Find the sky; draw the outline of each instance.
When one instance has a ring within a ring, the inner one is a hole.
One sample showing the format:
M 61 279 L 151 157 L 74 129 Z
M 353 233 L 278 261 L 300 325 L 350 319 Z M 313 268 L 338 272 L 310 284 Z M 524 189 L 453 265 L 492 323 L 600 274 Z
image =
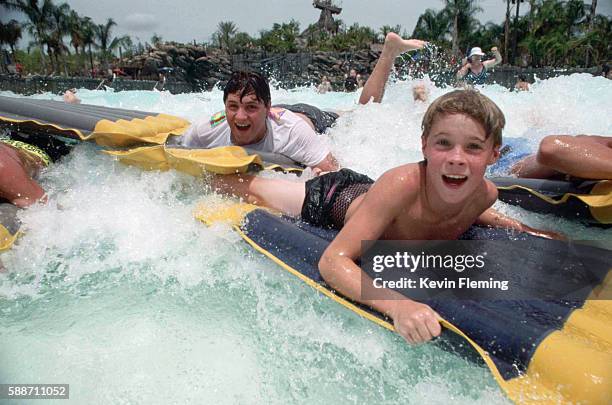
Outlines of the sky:
M 256 37 L 261 29 L 270 29 L 274 23 L 288 22 L 293 18 L 299 22 L 301 31 L 318 20 L 320 11 L 314 8 L 311 0 L 155 0 L 68 0 L 67 3 L 80 14 L 91 17 L 96 23 L 101 24 L 111 17 L 117 23 L 112 32 L 112 36 L 130 35 L 135 43 L 149 41 L 154 32 L 167 41 L 188 42 L 195 40 L 199 42 L 209 42 L 220 21 L 233 21 L 240 30 Z M 335 0 L 344 8 L 339 16 L 348 26 L 356 22 L 377 29 L 385 25 L 400 25 L 410 34 L 413 30 L 419 16 L 428 8 L 439 9 L 443 8 L 443 0 Z M 477 15 L 482 24 L 491 21 L 497 23 L 503 22 L 505 11 L 505 0 L 479 0 L 479 5 L 484 11 Z M 612 0 L 599 0 L 597 8 L 598 13 L 612 17 Z M 18 16 L 11 12 L 8 16 L 4 10 L 4 14 L 0 19 L 4 21 Z M 529 9 L 528 2 L 521 3 L 521 15 Z M 54 0 L 57 5 L 61 0 Z

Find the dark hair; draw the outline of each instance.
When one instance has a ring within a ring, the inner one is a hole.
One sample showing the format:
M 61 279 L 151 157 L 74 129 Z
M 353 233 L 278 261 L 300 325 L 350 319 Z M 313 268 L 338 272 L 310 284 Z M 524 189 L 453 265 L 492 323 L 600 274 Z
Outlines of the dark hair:
M 520 81 L 526 82 L 527 81 L 527 77 L 523 74 L 522 74 L 518 75 L 519 82 Z
M 229 94 L 233 93 L 240 92 L 240 99 L 252 93 L 256 96 L 257 100 L 262 102 L 268 107 L 271 103 L 270 89 L 267 80 L 259 74 L 255 72 L 237 71 L 232 74 L 224 89 L 223 101 L 225 103 Z

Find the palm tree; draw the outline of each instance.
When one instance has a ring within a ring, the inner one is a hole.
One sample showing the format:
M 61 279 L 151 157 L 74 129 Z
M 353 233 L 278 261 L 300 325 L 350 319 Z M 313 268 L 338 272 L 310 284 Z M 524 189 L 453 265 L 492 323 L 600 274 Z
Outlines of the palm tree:
M 94 70 L 92 50 L 92 45 L 95 45 L 96 26 L 93 22 L 90 17 L 83 17 L 81 20 L 82 35 L 83 43 L 83 48 L 87 47 L 89 56 L 90 64 L 90 74 L 92 78 L 94 75 Z
M 21 27 L 16 20 L 12 19 L 8 23 L 4 24 L 0 23 L 0 44 L 6 44 L 10 46 L 11 52 L 14 57 L 15 54 L 15 47 L 17 43 L 22 37 L 22 32 Z
M 229 54 L 233 48 L 233 41 L 234 37 L 237 32 L 237 27 L 234 22 L 230 21 L 222 21 L 218 23 L 217 30 L 213 37 L 219 45 L 220 49 L 225 49 Z
M 468 35 L 473 27 L 476 20 L 473 16 L 483 10 L 477 4 L 477 0 L 443 0 L 445 4 L 445 8 L 451 17 L 452 19 L 452 28 L 451 32 L 452 38 L 452 51 L 454 54 L 458 54 L 460 47 L 460 40 Z
M 63 41 L 63 36 L 69 34 L 69 24 L 70 6 L 63 2 L 61 5 L 52 7 L 51 11 L 50 28 L 50 32 L 48 40 L 48 46 L 55 58 L 55 62 L 58 70 L 60 69 L 60 56 L 69 52 Z M 65 75 L 68 76 L 66 62 L 63 65 Z
M 450 21 L 448 13 L 448 10 L 444 10 L 437 12 L 432 9 L 428 9 L 419 17 L 412 35 L 413 38 L 418 38 L 440 43 L 444 42 L 449 31 L 450 25 Z
M 399 24 L 393 27 L 388 25 L 383 25 L 379 30 L 382 36 L 384 42 L 384 38 L 386 38 L 387 34 L 391 32 L 401 35 L 402 28 Z
M 130 36 L 126 35 L 125 36 L 117 37 L 114 38 L 109 46 L 109 50 L 114 51 L 112 50 L 118 49 L 119 53 L 119 58 L 123 60 L 123 57 L 122 48 L 129 49 L 133 46 L 133 43 Z
M 152 45 L 154 45 L 156 48 L 163 40 L 163 38 L 159 35 L 156 33 L 154 33 L 150 40 Z
M 104 69 L 108 69 L 109 44 L 112 42 L 111 37 L 111 33 L 112 27 L 116 25 L 116 24 L 112 18 L 108 18 L 106 24 L 100 24 L 94 27 L 94 32 L 96 37 L 98 41 L 97 45 L 101 51 L 101 53 Z
M 503 58 L 506 63 L 508 63 L 509 37 L 510 14 L 510 0 L 504 0 L 506 3 L 506 10 L 504 28 L 504 58 Z
M 42 68 L 45 73 L 47 69 L 44 54 L 43 45 L 47 44 L 49 36 L 48 30 L 50 29 L 51 23 L 50 23 L 52 12 L 54 6 L 51 0 L 44 0 L 39 4 L 39 0 L 4 0 L 3 5 L 10 9 L 18 10 L 25 14 L 29 21 L 24 26 L 33 38 L 36 45 L 39 49 Z
M 83 31 L 81 24 L 82 19 L 75 10 L 71 10 L 68 19 L 68 29 L 70 37 L 70 44 L 74 47 L 76 56 L 79 54 L 79 48 L 82 48 L 84 52 Z
M 596 14 L 597 0 L 592 0 L 591 6 L 590 13 L 588 16 L 587 25 L 588 23 L 588 33 L 589 35 L 593 33 L 594 29 L 594 25 L 595 19 Z M 592 50 L 591 49 L 587 49 L 585 61 L 585 67 L 588 67 L 590 64 L 590 59 Z

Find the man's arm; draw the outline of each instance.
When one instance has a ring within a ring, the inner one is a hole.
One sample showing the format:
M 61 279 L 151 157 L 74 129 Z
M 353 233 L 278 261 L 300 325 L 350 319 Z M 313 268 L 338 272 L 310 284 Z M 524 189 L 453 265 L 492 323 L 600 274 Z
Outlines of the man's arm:
M 410 198 L 415 199 L 418 187 L 407 183 L 415 180 L 398 177 L 394 169 L 382 176 L 372 187 L 348 222 L 326 250 L 319 263 L 321 274 L 328 284 L 347 297 L 367 305 L 392 318 L 397 331 L 410 343 L 418 343 L 427 341 L 440 334 L 441 330 L 438 314 L 428 306 L 411 300 L 392 290 L 386 289 L 379 290 L 385 299 L 365 299 L 361 294 L 362 271 L 354 262 L 361 254 L 361 244 L 363 240 L 378 240 L 389 225 L 405 207 Z
M 561 234 L 551 231 L 546 231 L 533 228 L 526 225 L 499 212 L 493 208 L 489 208 L 484 213 L 480 215 L 476 222 L 476 225 L 488 226 L 495 228 L 513 229 L 519 232 L 525 232 L 533 235 L 550 239 L 565 240 L 566 238 Z
M 45 192 L 39 184 L 28 175 L 20 161 L 11 154 L 8 150 L 9 146 L 0 145 L 0 197 L 5 198 L 18 207 L 23 208 L 27 207 L 40 200 L 46 201 L 46 197 Z
M 494 47 L 490 50 L 494 53 L 495 59 L 493 60 L 488 60 L 483 62 L 483 65 L 488 69 L 489 69 L 501 63 L 502 61 L 502 57 L 497 47 Z
M 305 165 L 314 169 L 315 173 L 338 170 L 339 165 L 336 159 L 331 152 L 325 141 L 325 137 L 316 133 L 303 119 L 298 120 L 287 137 L 286 143 L 280 152 L 294 161 Z
M 313 167 L 313 172 L 317 175 L 324 172 L 335 171 L 339 170 L 339 165 L 337 160 L 330 151 L 327 155 L 323 161 Z

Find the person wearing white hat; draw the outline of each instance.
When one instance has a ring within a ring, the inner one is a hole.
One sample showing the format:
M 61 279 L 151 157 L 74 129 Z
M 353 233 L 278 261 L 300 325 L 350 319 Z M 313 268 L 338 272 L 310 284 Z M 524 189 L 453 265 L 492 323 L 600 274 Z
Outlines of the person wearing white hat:
M 460 80 L 462 79 L 469 84 L 473 84 L 480 85 L 484 84 L 488 75 L 487 70 L 502 62 L 502 58 L 496 46 L 490 49 L 494 53 L 495 59 L 482 62 L 481 58 L 485 55 L 480 47 L 473 47 L 470 52 L 465 63 L 457 73 L 457 79 Z

